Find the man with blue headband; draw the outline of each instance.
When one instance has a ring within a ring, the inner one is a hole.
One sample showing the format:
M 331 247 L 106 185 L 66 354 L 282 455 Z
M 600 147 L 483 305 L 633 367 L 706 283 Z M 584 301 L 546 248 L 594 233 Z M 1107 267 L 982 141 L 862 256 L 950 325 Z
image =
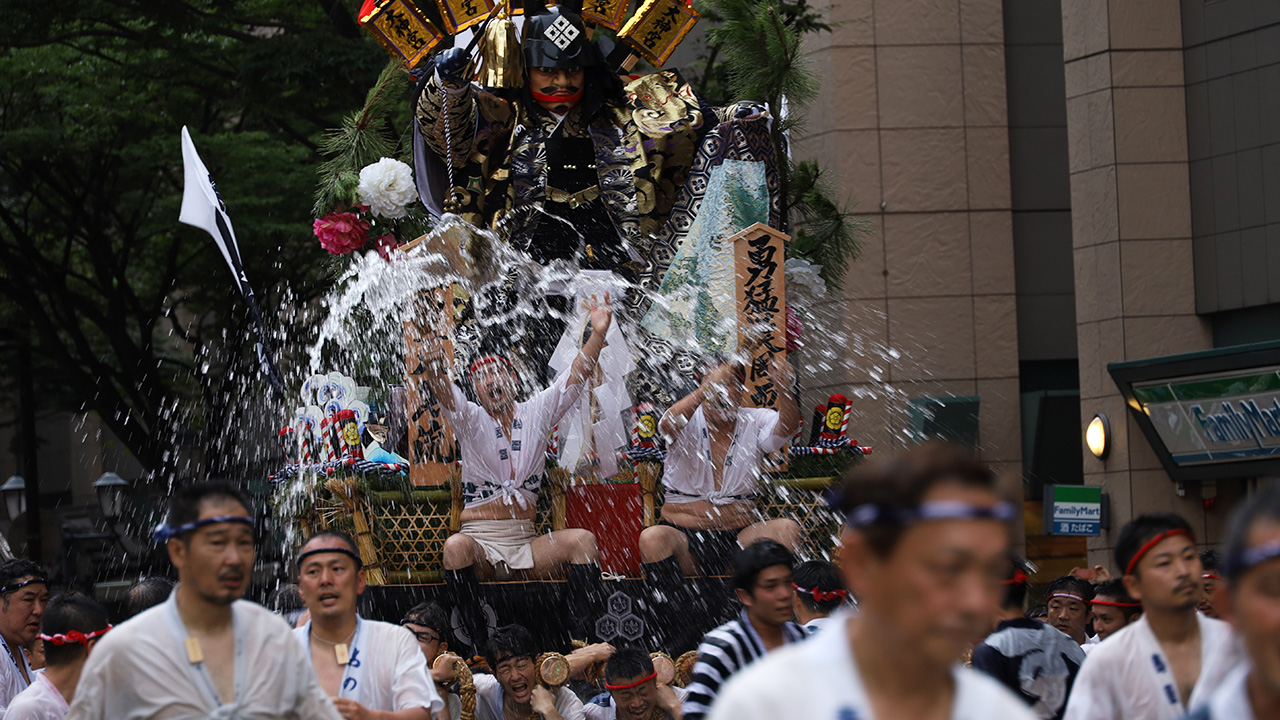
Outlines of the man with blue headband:
M 992 678 L 961 666 L 958 660 L 974 641 L 986 635 L 1000 604 L 1009 567 L 1010 524 L 1021 515 L 997 493 L 995 474 L 968 451 L 944 445 L 924 445 L 884 464 L 861 464 L 850 473 L 833 503 L 845 517 L 838 562 L 850 590 L 859 598 L 859 611 L 810 639 L 778 650 L 734 676 L 722 690 L 709 716 L 712 720 L 752 720 L 770 718 L 846 718 L 850 719 L 927 718 L 1026 720 L 1035 717 L 1021 700 Z
M 206 718 L 321 718 L 335 720 L 342 717 L 319 686 L 304 649 L 284 622 L 261 606 L 241 599 L 251 580 L 255 556 L 252 515 L 248 501 L 236 489 L 224 484 L 203 483 L 180 488 L 172 498 L 167 521 L 157 529 L 156 540 L 166 544 L 170 559 L 178 571 L 179 583 L 168 600 L 119 625 L 99 641 L 88 659 L 67 717 L 75 720 L 133 718 L 201 719 Z
M 1250 661 L 1240 666 L 1218 685 L 1205 707 L 1191 715 L 1187 720 L 1251 720 L 1280 717 L 1280 485 L 1272 482 L 1237 507 L 1229 521 L 1225 564 L 1220 569 L 1226 580 L 1226 599 L 1215 606 L 1234 627 Z
M 50 598 L 45 569 L 33 562 L 25 559 L 11 559 L 0 563 L 0 639 L 7 659 L 0 659 L 0 717 L 4 716 L 5 708 L 12 699 L 28 687 L 35 678 L 24 651 L 38 636 L 44 610 Z

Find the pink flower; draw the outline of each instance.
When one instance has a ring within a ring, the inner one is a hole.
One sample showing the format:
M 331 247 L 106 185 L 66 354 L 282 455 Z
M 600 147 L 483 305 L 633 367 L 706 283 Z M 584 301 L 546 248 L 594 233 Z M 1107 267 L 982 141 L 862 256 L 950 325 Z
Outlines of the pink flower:
M 314 233 L 319 240 L 322 247 L 331 254 L 337 255 L 348 254 L 363 247 L 367 241 L 367 234 L 370 224 L 360 219 L 358 215 L 348 212 L 332 212 L 313 222 Z
M 393 234 L 388 233 L 378 237 L 373 241 L 376 250 L 381 257 L 389 262 L 393 259 L 393 254 L 396 248 L 401 244 Z

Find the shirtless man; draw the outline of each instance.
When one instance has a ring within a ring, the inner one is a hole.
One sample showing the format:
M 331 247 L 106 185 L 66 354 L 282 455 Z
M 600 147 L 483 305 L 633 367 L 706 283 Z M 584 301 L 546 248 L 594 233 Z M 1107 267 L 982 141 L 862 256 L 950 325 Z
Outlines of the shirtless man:
M 321 691 L 304 651 L 284 622 L 263 607 L 241 599 L 250 582 L 255 556 L 252 513 L 241 492 L 225 484 L 202 483 L 178 489 L 170 505 L 168 520 L 156 530 L 157 540 L 166 543 L 170 559 L 178 570 L 179 584 L 166 602 L 142 612 L 101 638 L 87 660 L 67 717 L 73 720 L 114 720 L 120 718 L 163 718 L 170 720 L 273 717 L 286 720 L 341 719 L 331 700 Z
M 584 380 L 595 368 L 612 316 L 608 295 L 601 304 L 592 303 L 589 316 L 590 336 L 568 370 L 524 403 L 515 401 L 519 379 L 511 363 L 501 356 L 488 356 L 474 362 L 469 373 L 478 403 L 470 402 L 448 376 L 441 347 L 426 353 L 428 384 L 455 433 L 460 448 L 464 508 L 461 515 L 462 531 L 447 538 L 443 552 L 445 580 L 476 653 L 483 651 L 489 630 L 478 593 L 478 580 L 545 579 L 567 577 L 569 613 L 575 638 L 585 636 L 594 628 L 592 605 L 600 600 L 598 553 L 594 536 L 584 529 L 566 529 L 539 536 L 534 531 L 538 495 L 545 465 L 545 448 L 549 432 L 582 394 Z
M 768 370 L 780 397 L 778 410 L 743 407 L 744 369 L 740 364 L 721 363 L 705 374 L 699 388 L 670 407 L 659 422 L 659 429 L 669 442 L 662 481 L 665 491 L 661 523 L 643 530 L 639 542 L 644 572 L 655 597 L 665 599 L 654 604 L 683 609 L 689 602 L 684 596 L 684 576 L 723 574 L 736 551 L 764 537 L 778 541 L 794 553 L 800 539 L 800 527 L 791 519 L 757 521 L 755 501 L 765 456 L 784 447 L 800 425 L 799 411 L 791 390 L 792 372 L 784 356 L 776 355 Z
M 1196 609 L 1202 595 L 1202 566 L 1189 524 L 1180 516 L 1167 513 L 1144 514 L 1124 525 L 1116 542 L 1116 567 L 1124 568 L 1123 581 L 1131 596 L 1142 604 L 1143 616 L 1117 632 L 1091 652 L 1074 685 L 1065 716 L 1065 720 L 1175 720 L 1202 705 L 1240 659 L 1233 646 L 1229 625 L 1200 615 Z
M 347 535 L 333 531 L 319 532 L 304 544 L 299 555 L 299 591 L 310 614 L 310 621 L 294 631 L 301 645 L 306 649 L 322 689 L 331 697 L 344 718 L 367 720 L 427 720 L 445 707 L 429 677 L 426 661 L 410 631 L 399 626 L 360 617 L 356 609 L 357 598 L 365 590 L 365 574 L 356 543 Z

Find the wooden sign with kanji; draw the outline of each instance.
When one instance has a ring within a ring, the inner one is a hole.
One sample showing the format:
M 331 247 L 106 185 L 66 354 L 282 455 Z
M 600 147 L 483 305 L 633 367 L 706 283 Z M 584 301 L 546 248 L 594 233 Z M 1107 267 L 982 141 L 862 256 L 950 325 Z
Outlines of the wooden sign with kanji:
M 735 261 L 739 348 L 751 354 L 746 360 L 745 388 L 743 404 L 750 407 L 777 409 L 780 393 L 791 392 L 791 387 L 778 387 L 769 373 L 770 365 L 776 355 L 786 356 L 785 279 L 785 252 L 790 236 L 761 223 L 757 223 L 727 239 L 734 249 Z M 769 468 L 775 471 L 786 470 L 786 463 L 784 455 Z

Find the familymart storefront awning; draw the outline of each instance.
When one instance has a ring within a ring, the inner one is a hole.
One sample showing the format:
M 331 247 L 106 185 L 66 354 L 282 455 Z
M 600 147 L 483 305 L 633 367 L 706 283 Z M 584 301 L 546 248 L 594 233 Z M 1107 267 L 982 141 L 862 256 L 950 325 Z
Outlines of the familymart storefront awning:
M 1180 481 L 1280 475 L 1280 341 L 1222 348 L 1210 351 L 1110 364 L 1108 370 L 1120 389 L 1143 432 L 1172 479 Z

